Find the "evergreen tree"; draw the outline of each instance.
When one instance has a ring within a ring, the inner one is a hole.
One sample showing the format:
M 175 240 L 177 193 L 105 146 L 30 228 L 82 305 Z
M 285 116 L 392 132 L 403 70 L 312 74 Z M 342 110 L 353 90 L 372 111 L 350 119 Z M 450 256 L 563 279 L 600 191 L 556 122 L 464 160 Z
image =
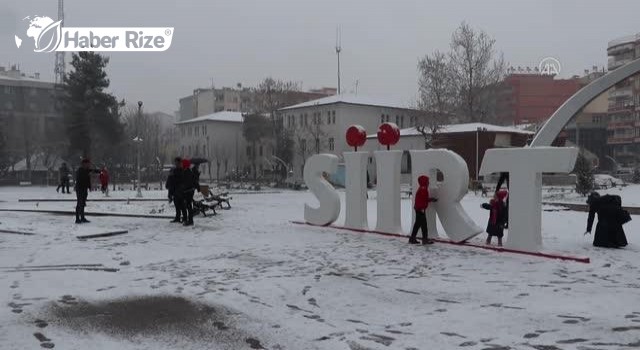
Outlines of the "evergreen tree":
M 114 96 L 104 91 L 110 86 L 105 69 L 110 59 L 94 52 L 82 52 L 72 55 L 72 64 L 73 70 L 65 78 L 65 93 L 63 99 L 63 110 L 71 154 L 86 157 L 95 156 L 102 159 L 109 156 L 115 149 L 111 146 L 120 142 L 123 134 L 123 127 L 119 119 L 119 110 L 123 103 L 119 103 Z
M 586 157 L 581 153 L 579 153 L 575 166 L 574 171 L 577 177 L 576 182 L 576 191 L 582 195 L 585 196 L 591 192 L 594 188 L 595 180 L 593 172 L 590 164 Z

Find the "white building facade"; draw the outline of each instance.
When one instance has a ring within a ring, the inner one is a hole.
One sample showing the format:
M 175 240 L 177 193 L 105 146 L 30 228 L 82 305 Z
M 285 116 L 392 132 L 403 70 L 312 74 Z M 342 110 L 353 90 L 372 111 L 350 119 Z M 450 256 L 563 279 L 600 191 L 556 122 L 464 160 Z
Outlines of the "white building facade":
M 324 153 L 334 154 L 342 158 L 342 153 L 353 150 L 346 142 L 346 131 L 353 124 L 361 125 L 369 133 L 375 133 L 382 122 L 394 122 L 401 128 L 407 128 L 415 125 L 418 112 L 401 104 L 381 101 L 363 96 L 342 94 L 307 102 L 283 108 L 278 111 L 278 116 L 281 120 L 284 128 L 292 135 L 294 143 L 293 150 L 292 172 L 295 181 L 302 181 L 303 168 L 306 159 L 315 154 Z M 367 140 L 371 142 L 378 140 Z
M 182 157 L 191 158 L 206 158 L 210 162 L 201 166 L 201 179 L 220 180 L 232 175 L 234 171 L 245 172 L 249 164 L 247 154 L 247 143 L 243 136 L 242 129 L 243 118 L 241 112 L 219 112 L 189 120 L 176 123 L 179 141 L 178 151 Z

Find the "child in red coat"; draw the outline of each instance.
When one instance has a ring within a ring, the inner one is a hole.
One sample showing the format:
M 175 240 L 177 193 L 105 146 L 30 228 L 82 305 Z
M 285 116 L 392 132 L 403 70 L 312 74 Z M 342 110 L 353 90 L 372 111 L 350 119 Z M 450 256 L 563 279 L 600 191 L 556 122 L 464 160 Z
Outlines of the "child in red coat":
M 105 165 L 100 172 L 99 177 L 99 178 L 101 185 L 101 190 L 107 197 L 108 195 L 108 188 L 110 177 L 107 169 Z
M 500 190 L 494 194 L 494 196 L 490 203 L 483 203 L 481 207 L 490 211 L 490 215 L 486 231 L 488 235 L 486 242 L 487 246 L 491 244 L 492 237 L 495 236 L 498 238 L 498 246 L 502 246 L 502 242 L 505 226 L 507 226 L 507 207 L 504 200 L 508 195 L 508 191 L 504 190 Z
M 417 244 L 418 242 L 416 238 L 418 231 L 421 227 L 423 235 L 422 244 L 432 244 L 433 240 L 428 239 L 428 228 L 426 218 L 426 211 L 430 202 L 436 202 L 437 199 L 429 197 L 429 176 L 422 175 L 418 179 L 419 188 L 416 192 L 414 201 L 415 221 L 409 241 L 410 244 Z

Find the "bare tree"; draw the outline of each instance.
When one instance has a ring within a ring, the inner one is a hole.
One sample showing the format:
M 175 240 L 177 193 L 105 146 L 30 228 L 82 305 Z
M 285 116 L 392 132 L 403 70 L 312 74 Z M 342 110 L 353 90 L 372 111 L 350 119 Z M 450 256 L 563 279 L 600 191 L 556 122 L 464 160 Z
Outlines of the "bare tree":
M 0 128 L 0 178 L 4 177 L 10 166 L 11 165 L 10 160 L 10 155 L 7 138 L 5 135 L 5 130 Z
M 140 160 L 142 168 L 157 163 L 157 159 L 167 159 L 167 155 L 163 153 L 167 149 L 160 146 L 159 140 L 162 138 L 159 121 L 146 113 L 139 113 L 137 106 L 129 105 L 126 106 L 122 115 L 123 120 L 126 127 L 126 132 L 125 143 L 131 145 L 134 138 L 138 136 L 142 139 Z M 133 164 L 136 164 L 136 155 L 135 148 L 130 147 L 127 149 L 135 151 L 127 153 L 128 162 L 133 170 Z M 107 162 L 104 158 L 103 162 Z
M 223 163 L 225 167 L 225 175 L 227 171 L 228 161 L 230 154 L 228 148 L 223 145 L 215 145 L 213 154 L 215 159 L 216 169 L 216 180 L 219 181 L 220 179 L 220 173 Z
M 306 133 L 296 133 L 295 139 L 296 149 L 296 153 L 300 156 L 301 162 L 301 164 L 304 164 L 308 156 L 310 155 L 308 142 Z
M 452 72 L 452 76 L 457 86 L 458 105 L 463 117 L 470 121 L 477 122 L 486 121 L 494 117 L 495 99 L 495 90 L 505 74 L 506 66 L 503 55 L 495 52 L 495 40 L 482 30 L 476 30 L 464 21 L 453 34 L 450 46 L 451 50 L 449 56 Z
M 416 121 L 416 130 L 421 133 L 425 139 L 425 148 L 431 148 L 435 139 L 443 124 L 447 122 L 454 108 L 455 102 L 455 86 L 453 76 L 453 71 L 448 56 L 440 51 L 436 51 L 431 55 L 427 55 L 419 61 L 418 66 L 420 72 L 418 110 L 421 111 L 413 115 Z
M 302 132 L 306 134 L 313 144 L 309 146 L 313 148 L 309 152 L 312 152 L 318 154 L 324 149 L 327 142 L 326 133 L 322 126 L 323 125 L 321 116 L 318 112 L 318 114 L 312 117 L 311 123 L 303 128 Z
M 300 93 L 300 84 L 296 82 L 280 80 L 269 77 L 261 82 L 253 91 L 254 98 L 255 112 L 265 115 L 268 115 L 272 125 L 271 131 L 272 133 L 269 138 L 275 151 L 275 156 L 287 163 L 291 163 L 293 155 L 293 146 L 292 137 L 285 130 L 282 117 L 276 113 L 279 109 L 302 102 L 306 101 L 306 95 Z M 280 173 L 284 173 L 286 178 L 286 169 L 280 169 Z M 281 164 L 278 164 L 277 168 L 281 168 Z

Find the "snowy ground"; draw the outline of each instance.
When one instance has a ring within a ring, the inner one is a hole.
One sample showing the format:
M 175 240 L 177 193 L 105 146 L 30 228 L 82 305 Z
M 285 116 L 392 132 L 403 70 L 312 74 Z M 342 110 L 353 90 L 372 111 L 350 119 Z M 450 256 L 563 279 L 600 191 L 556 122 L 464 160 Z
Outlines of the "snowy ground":
M 407 245 L 405 240 L 289 224 L 290 220 L 302 220 L 303 206 L 312 196 L 304 192 L 234 195 L 232 209 L 210 218 L 196 218 L 196 226 L 186 229 L 162 219 L 146 219 L 91 217 L 92 224 L 75 226 L 70 216 L 0 212 L 0 230 L 33 231 L 31 236 L 0 233 L 0 295 L 4 310 L 0 315 L 0 349 L 34 349 L 54 346 L 58 349 L 412 349 L 615 349 L 640 347 L 639 247 L 634 235 L 640 228 L 640 217 L 625 225 L 630 245 L 622 250 L 593 249 L 589 236 L 583 237 L 587 214 L 572 212 L 542 212 L 545 249 L 591 257 L 591 264 L 565 262 L 438 244 L 428 247 Z M 0 208 L 73 210 L 74 203 L 17 203 L 18 198 L 70 198 L 74 196 L 57 194 L 52 188 L 0 188 Z M 166 202 L 90 202 L 87 210 L 166 215 L 170 208 Z M 462 204 L 480 225 L 485 226 L 487 212 L 478 207 L 484 199 L 469 195 Z M 82 241 L 74 236 L 125 229 L 129 234 Z M 403 226 L 409 230 L 410 202 L 403 199 Z M 165 198 L 162 192 L 145 192 L 145 197 Z M 375 199 L 368 201 L 370 214 L 375 213 Z M 112 196 L 128 197 L 134 193 L 116 193 Z M 102 198 L 100 193 L 90 193 L 90 198 Z M 120 269 L 112 273 L 98 269 Z
M 595 176 L 595 183 L 601 186 L 606 186 L 606 189 L 602 189 L 596 190 L 601 194 L 611 194 L 618 195 L 622 197 L 623 206 L 640 207 L 640 185 L 626 184 L 621 180 L 608 175 L 599 174 Z M 565 187 L 547 187 L 543 188 L 543 200 L 551 202 L 564 202 L 585 204 L 587 198 L 575 192 L 575 186 L 567 186 Z M 614 183 L 615 187 L 610 186 Z

